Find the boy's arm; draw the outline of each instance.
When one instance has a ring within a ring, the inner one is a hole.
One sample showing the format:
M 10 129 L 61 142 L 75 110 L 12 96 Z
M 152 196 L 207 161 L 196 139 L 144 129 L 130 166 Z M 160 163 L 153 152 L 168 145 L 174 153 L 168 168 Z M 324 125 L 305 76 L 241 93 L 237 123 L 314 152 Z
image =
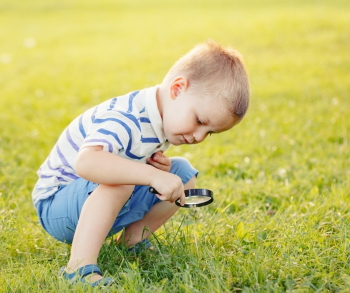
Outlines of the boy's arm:
M 83 148 L 79 151 L 75 167 L 79 176 L 89 181 L 107 185 L 144 185 L 154 187 L 161 195 L 157 196 L 162 200 L 173 202 L 181 197 L 180 202 L 184 204 L 185 197 L 184 194 L 184 187 L 181 180 L 178 176 L 153 167 L 150 165 L 140 163 L 120 157 L 108 152 L 104 151 L 102 146 L 92 146 Z

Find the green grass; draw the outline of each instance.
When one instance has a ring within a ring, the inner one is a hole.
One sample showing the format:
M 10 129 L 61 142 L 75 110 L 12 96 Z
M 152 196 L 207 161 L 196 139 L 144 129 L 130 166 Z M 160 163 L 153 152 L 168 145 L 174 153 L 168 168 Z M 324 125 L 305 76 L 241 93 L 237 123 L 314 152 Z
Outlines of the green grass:
M 200 146 L 172 147 L 167 155 L 184 155 L 201 171 L 198 186 L 214 190 L 215 201 L 211 206 L 196 210 L 182 210 L 154 237 L 160 254 L 127 255 L 107 240 L 100 257 L 101 268 L 119 280 L 117 292 L 350 292 L 350 250 L 349 243 L 350 205 L 350 147 L 350 84 L 349 79 L 350 57 L 350 1 L 275 1 L 196 0 L 192 1 L 129 1 L 123 0 L 79 1 L 8 1 L 0 0 L 0 185 L 0 292 L 83 292 L 83 288 L 72 288 L 56 279 L 57 270 L 68 260 L 69 248 L 48 236 L 39 225 L 31 200 L 31 191 L 36 180 L 36 171 L 67 124 L 84 110 L 104 100 L 130 91 L 159 83 L 170 66 L 197 43 L 211 37 L 226 45 L 232 45 L 244 54 L 251 81 L 252 101 L 247 118 L 232 131 L 210 138 Z

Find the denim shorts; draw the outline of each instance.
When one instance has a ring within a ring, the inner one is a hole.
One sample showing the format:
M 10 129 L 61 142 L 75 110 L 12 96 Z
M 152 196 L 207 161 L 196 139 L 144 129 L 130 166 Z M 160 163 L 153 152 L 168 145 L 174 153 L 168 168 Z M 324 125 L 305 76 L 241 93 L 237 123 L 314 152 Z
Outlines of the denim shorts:
M 98 184 L 90 182 L 81 177 L 70 184 L 65 186 L 61 186 L 59 190 L 53 195 L 46 199 L 41 200 L 35 205 L 41 225 L 50 235 L 61 242 L 72 243 L 75 231 L 83 205 L 88 196 L 94 191 Z M 156 204 L 160 201 L 157 196 L 148 191 L 148 186 L 140 186 L 135 186 L 131 196 L 122 208 L 114 222 L 108 236 L 114 235 L 132 223 L 142 219 L 147 212 Z M 198 172 L 185 158 L 178 157 L 171 158 L 172 163 L 170 172 L 179 176 L 182 180 L 185 185 L 193 176 L 197 176 Z

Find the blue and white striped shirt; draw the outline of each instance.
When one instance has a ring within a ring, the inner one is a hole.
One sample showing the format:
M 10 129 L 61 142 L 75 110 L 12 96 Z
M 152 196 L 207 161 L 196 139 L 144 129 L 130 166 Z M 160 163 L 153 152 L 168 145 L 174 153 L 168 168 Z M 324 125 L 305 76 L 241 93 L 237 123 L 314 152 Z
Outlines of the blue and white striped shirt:
M 162 121 L 158 110 L 156 96 L 157 86 L 138 91 L 134 92 L 108 100 L 88 110 L 71 122 L 69 126 L 64 130 L 48 157 L 37 172 L 39 179 L 36 184 L 32 194 L 34 203 L 49 197 L 55 193 L 60 186 L 69 184 L 79 178 L 75 170 L 75 164 L 78 152 L 83 147 L 100 145 L 103 146 L 103 150 L 128 159 L 144 163 L 155 152 L 159 150 L 165 151 L 170 145 L 163 132 Z

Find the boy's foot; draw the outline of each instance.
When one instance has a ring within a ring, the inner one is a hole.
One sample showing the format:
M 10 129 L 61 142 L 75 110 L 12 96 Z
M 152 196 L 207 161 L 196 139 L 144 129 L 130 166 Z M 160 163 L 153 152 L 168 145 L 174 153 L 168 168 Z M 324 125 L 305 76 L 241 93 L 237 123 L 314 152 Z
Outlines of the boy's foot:
M 93 280 L 95 276 L 95 275 L 102 276 L 102 274 L 98 266 L 96 265 L 86 265 L 71 273 L 67 272 L 66 268 L 64 267 L 61 268 L 58 274 L 59 276 L 68 281 L 72 284 L 81 283 L 88 285 L 92 287 L 108 287 L 115 283 L 114 279 L 110 277 L 105 277 L 100 279 L 96 281 Z
M 145 239 L 131 247 L 127 249 L 128 252 L 132 252 L 137 254 L 141 252 L 149 249 L 150 250 L 155 250 L 155 248 L 151 242 L 147 237 L 146 239 Z

